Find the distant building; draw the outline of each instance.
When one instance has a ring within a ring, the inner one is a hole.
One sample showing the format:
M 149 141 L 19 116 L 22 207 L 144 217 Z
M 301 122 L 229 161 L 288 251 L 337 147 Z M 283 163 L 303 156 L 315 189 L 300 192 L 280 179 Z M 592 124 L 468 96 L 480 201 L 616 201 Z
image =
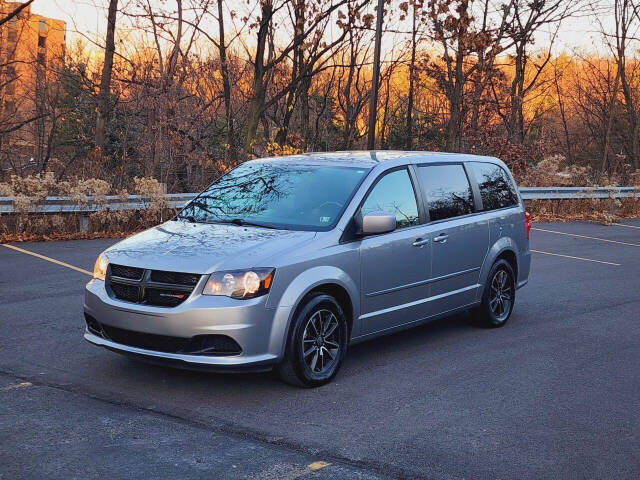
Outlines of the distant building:
M 13 168 L 20 168 L 16 163 L 24 164 L 25 159 L 34 158 L 36 165 L 44 154 L 46 147 L 46 138 L 50 129 L 46 120 L 47 84 L 54 80 L 63 64 L 66 38 L 66 22 L 45 17 L 31 12 L 30 6 L 22 10 L 19 15 L 0 26 L 0 167 L 4 167 L 8 161 Z M 4 18 L 21 3 L 0 0 L 0 18 Z

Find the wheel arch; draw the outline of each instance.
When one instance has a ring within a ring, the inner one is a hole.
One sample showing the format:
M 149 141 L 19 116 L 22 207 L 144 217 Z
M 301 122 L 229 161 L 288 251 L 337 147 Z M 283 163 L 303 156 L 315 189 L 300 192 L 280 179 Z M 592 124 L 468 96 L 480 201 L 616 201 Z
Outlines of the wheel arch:
M 507 261 L 513 269 L 515 278 L 514 277 L 514 281 L 517 285 L 518 277 L 518 267 L 517 256 L 513 250 L 507 248 L 507 249 L 502 250 L 500 254 L 498 255 L 493 263 L 497 262 L 499 260 L 503 259 Z
M 348 329 L 349 339 L 353 329 L 354 317 L 353 318 L 354 305 L 349 293 L 342 285 L 328 281 L 330 282 L 319 284 L 311 289 L 301 298 L 299 303 L 297 304 L 291 319 L 291 321 L 303 306 L 306 299 L 316 294 L 326 294 L 335 298 L 346 316 Z
M 356 283 L 344 270 L 330 266 L 318 266 L 305 271 L 298 275 L 290 284 L 282 296 L 277 309 L 286 311 L 286 316 L 280 316 L 280 328 L 274 328 L 272 332 L 272 342 L 281 342 L 280 355 L 282 355 L 289 337 L 294 318 L 304 304 L 304 300 L 311 295 L 323 293 L 333 296 L 338 302 L 346 315 L 350 337 L 356 324 L 355 320 L 359 315 L 358 287 Z
M 517 245 L 510 237 L 501 237 L 492 245 L 487 254 L 484 262 L 481 268 L 481 272 L 479 278 L 479 282 L 484 288 L 490 271 L 495 262 L 501 259 L 505 259 L 513 267 L 516 285 L 518 281 L 518 262 Z M 478 289 L 478 300 L 480 300 L 482 294 L 483 288 Z

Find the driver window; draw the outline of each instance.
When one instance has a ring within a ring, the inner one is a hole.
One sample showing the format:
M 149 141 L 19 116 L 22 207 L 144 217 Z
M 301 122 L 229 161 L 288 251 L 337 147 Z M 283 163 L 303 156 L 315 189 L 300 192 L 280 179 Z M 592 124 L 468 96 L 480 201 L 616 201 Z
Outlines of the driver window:
M 402 228 L 418 224 L 419 222 L 417 203 L 411 180 L 406 169 L 400 169 L 387 174 L 381 179 L 376 184 L 367 197 L 361 208 L 361 212 L 363 216 L 374 211 L 380 211 L 387 212 L 396 216 L 397 228 Z

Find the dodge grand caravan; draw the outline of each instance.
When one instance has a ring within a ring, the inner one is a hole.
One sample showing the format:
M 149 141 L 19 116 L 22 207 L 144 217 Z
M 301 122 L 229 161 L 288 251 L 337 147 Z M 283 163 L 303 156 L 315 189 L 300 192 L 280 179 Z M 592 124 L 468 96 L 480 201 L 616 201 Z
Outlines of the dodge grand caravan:
M 476 321 L 488 327 L 502 327 L 513 312 L 516 290 L 527 283 L 530 267 L 529 218 L 506 164 L 495 158 L 458 154 L 377 151 L 310 154 L 248 161 L 221 177 L 182 209 L 174 219 L 115 244 L 99 255 L 85 297 L 86 340 L 116 352 L 153 362 L 188 368 L 216 370 L 276 369 L 284 381 L 301 386 L 317 386 L 328 382 L 336 375 L 350 344 L 469 309 Z

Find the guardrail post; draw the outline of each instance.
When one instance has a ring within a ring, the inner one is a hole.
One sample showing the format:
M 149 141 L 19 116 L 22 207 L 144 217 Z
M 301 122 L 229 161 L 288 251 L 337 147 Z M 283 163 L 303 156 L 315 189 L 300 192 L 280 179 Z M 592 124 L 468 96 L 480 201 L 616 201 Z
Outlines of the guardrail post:
M 615 216 L 617 213 L 617 202 L 618 202 L 616 194 L 617 193 L 612 190 L 610 190 L 609 195 L 609 206 L 610 214 Z
M 83 214 L 79 216 L 79 228 L 81 233 L 88 233 L 89 229 L 89 215 L 85 214 Z

